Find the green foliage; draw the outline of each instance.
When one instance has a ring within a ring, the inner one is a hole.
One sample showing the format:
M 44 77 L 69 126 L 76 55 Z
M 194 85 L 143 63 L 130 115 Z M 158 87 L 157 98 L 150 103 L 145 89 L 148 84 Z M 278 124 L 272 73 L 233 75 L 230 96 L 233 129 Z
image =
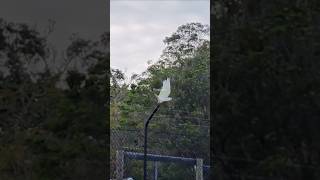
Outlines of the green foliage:
M 260 176 L 264 177 L 292 179 L 319 179 L 319 173 L 311 167 L 319 168 L 319 159 L 315 152 L 319 152 L 318 140 L 320 136 L 318 131 L 319 103 L 320 77 L 318 71 L 319 67 L 318 46 L 319 37 L 317 33 L 318 29 L 314 22 L 318 20 L 319 9 L 319 3 L 315 1 L 304 2 L 300 1 L 231 1 L 218 1 L 220 8 L 226 11 L 215 17 L 217 35 L 215 35 L 212 48 L 213 62 L 211 69 L 213 73 L 214 125 L 214 153 L 217 158 L 221 158 L 215 165 L 215 179 L 226 179 L 234 177 Z
M 47 46 L 46 39 L 35 30 L 30 29 L 27 25 L 8 23 L 1 19 L 0 24 L 0 60 L 3 65 L 0 88 L 0 120 L 0 179 L 47 180 L 70 179 L 98 179 L 105 176 L 105 159 L 107 155 L 105 134 L 107 126 L 106 97 L 107 68 L 108 56 L 105 52 L 103 44 L 82 39 L 77 37 L 73 39 L 67 51 L 67 57 L 59 62 L 64 66 L 60 69 L 54 69 L 52 50 Z M 67 84 L 63 88 L 59 88 L 57 84 L 62 81 Z M 82 64 L 82 69 L 77 68 L 76 63 Z M 41 67 L 35 70 L 33 66 Z
M 157 62 L 150 64 L 146 71 L 139 75 L 135 75 L 129 83 L 123 83 L 124 75 L 117 70 L 112 70 L 111 85 L 111 96 L 113 100 L 111 104 L 111 109 L 112 113 L 110 118 L 117 122 L 112 128 L 137 129 L 143 129 L 144 121 L 157 102 L 157 96 L 162 85 L 162 81 L 168 77 L 171 78 L 171 96 L 173 100 L 162 105 L 156 115 L 164 118 L 154 118 L 150 125 L 149 145 L 150 151 L 162 152 L 173 156 L 196 157 L 200 157 L 204 159 L 206 164 L 209 164 L 209 133 L 208 128 L 203 128 L 209 122 L 209 63 L 210 59 L 209 50 L 209 26 L 198 23 L 189 23 L 179 27 L 171 36 L 165 38 L 164 43 L 166 44 L 163 53 Z M 160 169 L 161 179 L 192 179 L 192 171 L 190 168 L 167 164 Z M 142 171 L 142 165 L 137 162 L 132 162 L 127 165 L 130 172 L 127 173 L 137 179 L 141 179 Z

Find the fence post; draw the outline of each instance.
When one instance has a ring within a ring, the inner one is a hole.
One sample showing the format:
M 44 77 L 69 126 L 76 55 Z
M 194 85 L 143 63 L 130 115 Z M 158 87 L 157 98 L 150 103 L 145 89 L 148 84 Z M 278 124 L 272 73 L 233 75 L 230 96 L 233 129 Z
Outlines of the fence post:
M 196 180 L 203 180 L 203 161 L 202 159 L 198 159 L 197 157 L 196 162 Z
M 156 161 L 154 161 L 154 180 L 158 180 L 158 162 Z
M 124 169 L 124 151 L 122 150 L 118 150 L 116 153 L 116 180 L 123 180 L 124 171 L 123 167 Z

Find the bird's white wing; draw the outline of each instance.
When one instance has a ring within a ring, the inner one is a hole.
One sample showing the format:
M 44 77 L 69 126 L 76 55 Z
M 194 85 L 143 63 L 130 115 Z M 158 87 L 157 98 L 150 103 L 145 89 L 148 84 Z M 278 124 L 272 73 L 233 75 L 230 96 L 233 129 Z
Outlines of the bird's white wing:
M 159 96 L 164 97 L 168 97 L 170 94 L 170 79 L 168 78 L 167 80 L 163 81 L 163 85 L 160 92 Z
M 169 101 L 172 99 L 169 96 L 171 91 L 170 82 L 170 78 L 167 78 L 169 79 L 163 81 L 163 85 L 158 97 L 158 102 L 161 103 L 165 101 Z

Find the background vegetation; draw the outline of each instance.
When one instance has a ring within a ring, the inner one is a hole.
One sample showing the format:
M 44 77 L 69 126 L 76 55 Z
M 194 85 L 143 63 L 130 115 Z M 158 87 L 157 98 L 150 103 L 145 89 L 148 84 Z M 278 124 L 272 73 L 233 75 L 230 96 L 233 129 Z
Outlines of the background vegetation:
M 47 35 L 42 35 L 27 25 L 13 23 L 0 19 L 0 101 L 0 179 L 13 180 L 38 180 L 85 179 L 98 179 L 106 176 L 106 159 L 107 155 L 106 140 L 107 117 L 106 94 L 109 56 L 106 50 L 106 33 L 102 36 L 101 41 L 94 42 L 75 36 L 71 39 L 69 46 L 61 56 L 47 40 Z
M 180 26 L 173 34 L 165 39 L 166 46 L 161 57 L 155 62 L 150 64 L 145 72 L 126 79 L 124 73 L 115 69 L 109 70 L 109 56 L 106 47 L 107 34 L 102 35 L 100 41 L 91 41 L 75 36 L 62 56 L 57 55 L 48 42 L 46 36 L 40 34 L 26 25 L 0 21 L 0 57 L 1 63 L 0 86 L 0 179 L 98 179 L 105 175 L 107 145 L 106 130 L 127 129 L 141 130 L 143 121 L 156 103 L 155 95 L 161 86 L 161 80 L 171 76 L 173 101 L 162 106 L 151 126 L 153 130 L 150 143 L 151 152 L 181 156 L 204 158 L 207 165 L 209 158 L 208 128 L 209 111 L 211 107 L 212 143 L 213 179 L 319 179 L 320 146 L 319 121 L 320 103 L 319 44 L 319 1 L 277 0 L 218 0 L 213 3 L 213 38 L 209 49 L 208 27 L 197 23 L 191 23 Z M 161 167 L 161 179 L 184 179 L 191 178 L 183 168 L 168 165 Z M 138 170 L 140 165 L 132 163 L 130 173 L 138 178 L 142 175 Z M 129 139 L 128 143 L 136 143 L 137 151 L 141 150 L 141 142 Z M 209 107 L 209 80 L 211 80 L 211 95 L 213 104 Z M 213 57 L 209 68 L 209 51 Z M 110 90 L 110 103 L 105 95 Z M 112 155 L 116 149 L 111 149 L 111 163 L 113 162 Z M 213 73 L 209 79 L 209 70 Z M 107 113 L 110 105 L 110 117 Z
M 47 41 L 49 34 L 42 34 L 25 24 L 7 22 L 1 18 L 0 23 L 0 55 L 1 59 L 0 92 L 0 179 L 34 180 L 87 179 L 98 179 L 102 177 L 107 177 L 106 172 L 109 140 L 107 136 L 109 128 L 114 129 L 133 129 L 140 130 L 147 115 L 156 103 L 156 95 L 161 87 L 161 83 L 167 76 L 172 79 L 172 93 L 173 101 L 162 106 L 157 118 L 151 125 L 152 131 L 150 135 L 150 150 L 156 150 L 160 153 L 171 155 L 191 157 L 201 157 L 205 159 L 205 163 L 209 163 L 209 38 L 209 27 L 198 23 L 191 23 L 181 26 L 170 36 L 164 39 L 166 46 L 160 59 L 154 63 L 150 63 L 148 68 L 143 74 L 135 75 L 128 80 L 120 70 L 113 69 L 109 70 L 108 35 L 104 33 L 98 41 L 87 40 L 75 35 L 71 37 L 69 46 L 61 54 Z M 170 164 L 162 167 L 161 179 L 190 179 L 190 174 L 186 173 L 185 167 L 178 167 Z M 143 174 L 135 170 L 139 169 L 139 163 L 133 162 L 127 166 L 131 168 L 128 173 L 138 178 Z M 113 162 L 113 154 L 116 149 L 111 149 L 111 162 Z M 129 139 L 128 143 L 136 143 Z M 107 94 L 110 90 L 110 100 Z M 161 138 L 155 135 L 161 133 Z
M 320 146 L 319 122 L 320 112 L 319 35 L 319 14 L 320 6 L 319 1 L 301 1 L 297 0 L 289 1 L 285 0 L 279 1 L 262 0 L 258 1 L 250 0 L 229 0 L 219 1 L 213 2 L 213 23 L 214 31 L 212 43 L 212 71 L 211 82 L 213 89 L 213 113 L 212 130 L 214 168 L 213 179 L 298 179 L 319 179 Z
M 144 121 L 148 116 L 156 105 L 157 101 L 156 95 L 158 94 L 164 80 L 168 77 L 171 78 L 171 85 L 172 89 L 171 93 L 172 101 L 162 104 L 160 109 L 152 120 L 150 126 L 149 144 L 148 145 L 150 153 L 196 158 L 203 158 L 206 164 L 209 165 L 209 144 L 209 86 L 209 65 L 210 61 L 209 38 L 209 26 L 198 23 L 188 23 L 178 27 L 176 32 L 164 39 L 165 47 L 161 56 L 155 63 L 150 62 L 147 70 L 141 74 L 135 74 L 130 78 L 126 78 L 124 73 L 116 69 L 111 69 L 110 88 L 111 97 L 110 120 L 112 133 L 111 156 L 112 168 L 118 165 L 114 162 L 114 158 L 115 151 L 121 149 L 139 152 L 143 151 L 143 129 Z M 159 179 L 194 179 L 195 172 L 192 167 L 162 163 L 159 170 Z M 142 179 L 142 163 L 129 161 L 126 167 L 126 175 L 132 176 L 136 179 Z M 110 172 L 114 172 L 113 168 Z

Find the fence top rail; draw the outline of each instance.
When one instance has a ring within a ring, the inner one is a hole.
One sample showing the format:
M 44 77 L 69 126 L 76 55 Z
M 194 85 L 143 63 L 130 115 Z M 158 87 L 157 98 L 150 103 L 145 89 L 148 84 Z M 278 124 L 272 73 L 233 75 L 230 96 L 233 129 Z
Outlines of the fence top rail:
M 171 162 L 175 163 L 179 163 L 187 165 L 196 165 L 196 159 L 194 158 L 177 157 L 173 156 L 168 156 L 151 154 L 147 154 L 147 160 L 150 161 L 155 161 L 166 162 L 170 163 Z M 145 159 L 144 158 L 144 154 L 143 153 L 131 152 L 124 151 L 124 156 L 130 159 L 141 160 Z M 210 168 L 210 166 L 208 166 L 204 165 L 203 168 L 205 170 L 209 170 Z

